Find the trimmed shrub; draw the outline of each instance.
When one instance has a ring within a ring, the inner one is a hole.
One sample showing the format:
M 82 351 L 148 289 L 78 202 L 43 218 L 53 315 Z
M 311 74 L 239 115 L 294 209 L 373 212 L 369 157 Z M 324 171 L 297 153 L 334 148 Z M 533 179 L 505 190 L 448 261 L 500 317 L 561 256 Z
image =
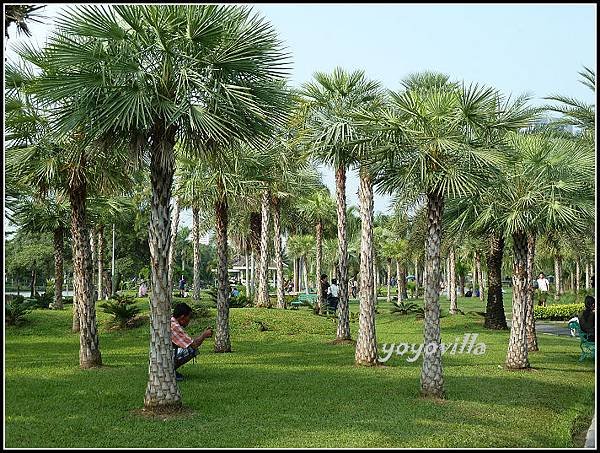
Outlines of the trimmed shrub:
M 549 305 L 545 307 L 541 306 L 534 306 L 534 318 L 537 320 L 554 320 L 567 321 L 571 318 L 578 315 L 584 308 L 583 302 L 578 304 L 557 304 Z

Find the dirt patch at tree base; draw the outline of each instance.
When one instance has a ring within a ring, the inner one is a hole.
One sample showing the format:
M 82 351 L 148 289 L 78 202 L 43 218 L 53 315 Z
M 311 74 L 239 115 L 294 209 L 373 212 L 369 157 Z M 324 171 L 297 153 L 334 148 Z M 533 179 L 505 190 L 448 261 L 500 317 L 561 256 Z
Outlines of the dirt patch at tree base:
M 189 418 L 197 414 L 191 409 L 184 406 L 160 406 L 153 408 L 144 408 L 131 410 L 130 413 L 135 416 L 141 417 L 146 419 L 158 421 L 165 421 Z

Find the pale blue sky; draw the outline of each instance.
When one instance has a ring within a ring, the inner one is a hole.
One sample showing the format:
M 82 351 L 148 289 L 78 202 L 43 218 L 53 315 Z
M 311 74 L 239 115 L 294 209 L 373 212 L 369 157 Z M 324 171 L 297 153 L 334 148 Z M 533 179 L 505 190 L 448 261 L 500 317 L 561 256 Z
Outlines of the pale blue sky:
M 506 94 L 518 95 L 527 92 L 536 97 L 532 104 L 543 104 L 541 97 L 559 92 L 595 104 L 595 95 L 577 81 L 583 65 L 596 69 L 596 4 L 590 4 L 496 4 L 411 4 L 255 4 L 256 9 L 264 14 L 279 32 L 292 56 L 291 84 L 297 86 L 311 79 L 315 71 L 331 71 L 337 64 L 349 70 L 364 69 L 369 77 L 379 80 L 386 88 L 397 89 L 401 80 L 411 73 L 426 70 L 442 71 L 454 79 L 487 84 L 499 89 Z M 44 25 L 33 24 L 34 39 L 42 43 L 61 4 L 47 6 L 48 19 Z M 350 173 L 347 191 L 349 203 L 357 205 L 358 177 Z M 376 196 L 375 211 L 386 211 L 388 198 Z M 335 195 L 333 172 L 324 170 L 325 181 Z M 15 29 L 11 27 L 11 42 L 15 42 Z

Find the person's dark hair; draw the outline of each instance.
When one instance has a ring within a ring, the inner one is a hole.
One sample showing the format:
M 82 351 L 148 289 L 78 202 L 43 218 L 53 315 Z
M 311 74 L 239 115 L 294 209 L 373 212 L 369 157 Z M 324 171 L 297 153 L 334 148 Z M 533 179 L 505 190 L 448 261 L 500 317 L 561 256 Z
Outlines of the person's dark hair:
M 593 296 L 589 295 L 587 295 L 584 300 L 584 304 L 586 309 L 591 310 L 591 308 L 595 306 L 595 300 Z
M 321 274 L 320 279 L 322 280 L 327 278 L 327 275 L 325 274 Z
M 332 284 L 337 284 L 337 279 L 332 279 Z
M 192 310 L 190 306 L 185 303 L 178 303 L 174 308 L 173 313 L 173 317 L 177 319 L 181 316 L 187 315 L 192 313 Z

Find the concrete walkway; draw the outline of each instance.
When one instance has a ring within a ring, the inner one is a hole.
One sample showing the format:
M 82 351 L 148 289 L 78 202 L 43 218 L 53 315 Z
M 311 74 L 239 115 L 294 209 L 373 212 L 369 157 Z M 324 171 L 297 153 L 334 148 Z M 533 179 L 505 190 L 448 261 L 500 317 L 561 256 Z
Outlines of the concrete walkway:
M 590 427 L 587 434 L 585 443 L 584 447 L 587 448 L 591 448 L 595 449 L 596 447 L 595 432 L 595 419 L 596 415 L 595 413 L 590 426 Z

